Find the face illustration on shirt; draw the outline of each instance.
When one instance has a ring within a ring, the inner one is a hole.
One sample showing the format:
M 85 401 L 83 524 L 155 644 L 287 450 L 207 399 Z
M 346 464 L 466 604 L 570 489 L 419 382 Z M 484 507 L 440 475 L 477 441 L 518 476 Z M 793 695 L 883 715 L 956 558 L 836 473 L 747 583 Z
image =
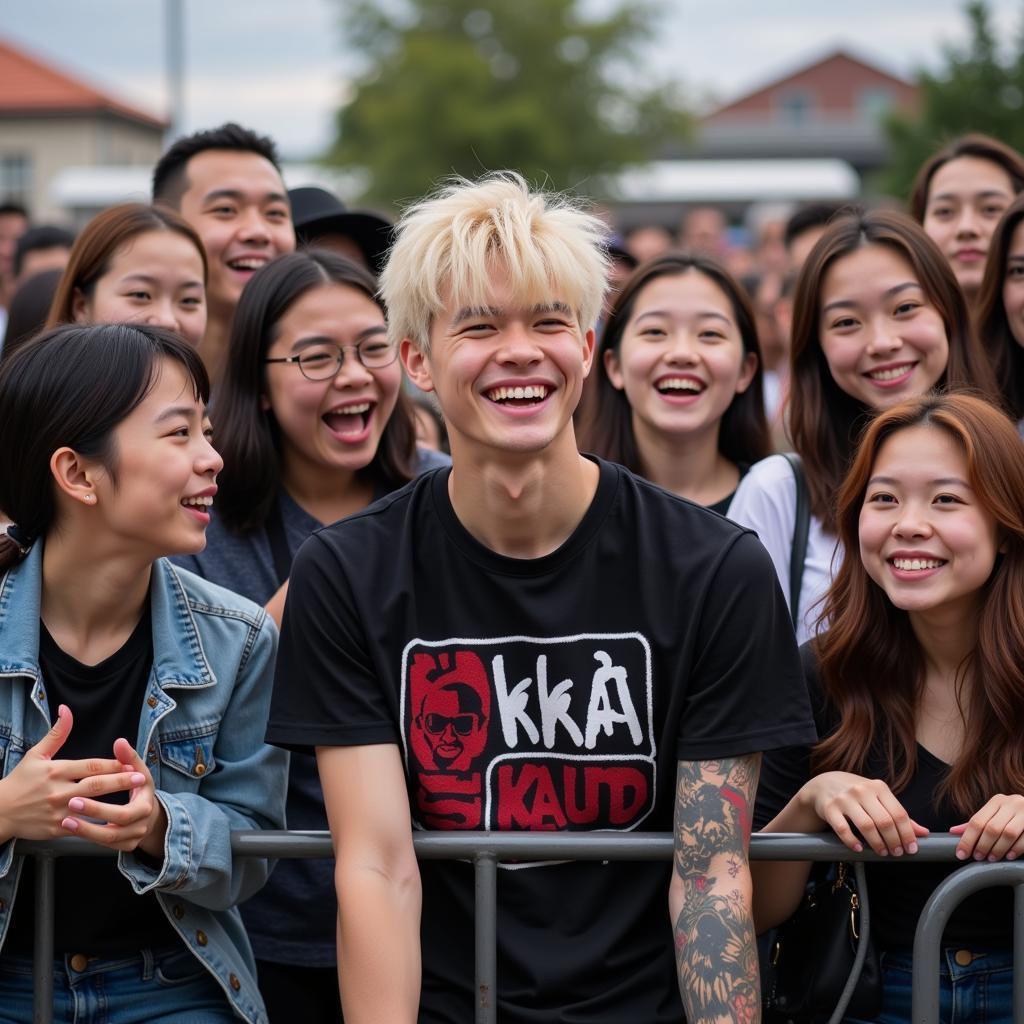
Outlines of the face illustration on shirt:
M 490 716 L 490 686 L 484 666 L 478 656 L 469 651 L 458 651 L 451 659 L 448 655 L 437 658 L 417 654 L 411 667 L 412 702 L 415 713 L 411 738 L 418 760 L 427 770 L 467 772 L 486 747 L 488 720 Z

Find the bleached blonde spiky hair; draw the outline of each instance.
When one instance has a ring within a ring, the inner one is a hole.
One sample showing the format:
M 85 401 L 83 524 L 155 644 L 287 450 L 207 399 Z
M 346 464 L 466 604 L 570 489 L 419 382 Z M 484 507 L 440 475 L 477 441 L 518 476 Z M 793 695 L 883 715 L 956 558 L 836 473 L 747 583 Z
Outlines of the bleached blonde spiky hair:
M 496 268 L 506 273 L 517 304 L 532 306 L 556 300 L 570 305 L 584 332 L 596 324 L 605 290 L 608 263 L 604 241 L 608 229 L 599 219 L 584 212 L 579 203 L 561 195 L 531 191 L 521 175 L 509 171 L 491 174 L 476 183 L 459 177 L 407 210 L 396 227 L 396 240 L 380 278 L 380 291 L 388 311 L 389 335 L 396 344 L 408 337 L 428 354 L 432 321 L 445 307 L 478 308 L 489 306 L 489 291 Z

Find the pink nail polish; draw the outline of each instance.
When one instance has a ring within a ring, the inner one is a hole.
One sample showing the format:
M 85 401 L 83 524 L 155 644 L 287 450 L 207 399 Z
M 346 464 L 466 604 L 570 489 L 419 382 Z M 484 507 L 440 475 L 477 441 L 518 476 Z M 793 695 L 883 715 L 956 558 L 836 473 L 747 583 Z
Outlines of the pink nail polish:
M 78 830 L 79 822 L 75 819 L 67 816 L 61 823 L 61 827 L 73 832 Z
M 137 773 L 132 774 L 130 780 L 133 785 L 143 785 L 146 781 L 146 777 L 141 773 L 135 772 Z
M 963 850 L 958 848 L 956 851 L 956 857 L 961 860 L 967 859 L 967 853 Z
M 76 797 L 71 799 L 69 802 L 69 810 L 76 812 L 81 812 L 84 808 L 84 800 Z
M 918 845 L 916 842 L 908 845 L 907 849 L 910 854 L 916 854 L 918 851 Z

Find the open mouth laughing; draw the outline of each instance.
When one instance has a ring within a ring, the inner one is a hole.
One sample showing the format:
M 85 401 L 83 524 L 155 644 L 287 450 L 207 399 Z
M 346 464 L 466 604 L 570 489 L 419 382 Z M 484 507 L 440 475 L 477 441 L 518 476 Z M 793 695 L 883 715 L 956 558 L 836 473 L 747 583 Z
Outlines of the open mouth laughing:
M 359 402 L 337 405 L 324 414 L 321 418 L 332 434 L 340 440 L 348 442 L 360 442 L 367 436 L 371 419 L 376 403 L 368 400 Z
M 538 405 L 546 399 L 552 388 L 542 384 L 529 384 L 531 385 L 500 386 L 489 389 L 485 393 L 487 398 L 492 402 L 499 405 L 515 408 L 527 408 Z

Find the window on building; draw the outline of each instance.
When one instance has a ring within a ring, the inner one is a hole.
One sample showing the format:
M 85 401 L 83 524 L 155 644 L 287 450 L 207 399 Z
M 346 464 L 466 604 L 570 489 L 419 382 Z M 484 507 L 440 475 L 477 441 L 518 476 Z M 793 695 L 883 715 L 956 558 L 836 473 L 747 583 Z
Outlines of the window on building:
M 870 87 L 861 90 L 858 100 L 859 109 L 862 116 L 873 121 L 881 119 L 889 113 L 893 106 L 893 96 L 889 89 L 882 87 Z
M 28 204 L 31 198 L 31 158 L 25 154 L 6 154 L 0 153 L 0 201 L 13 201 Z
M 813 98 L 809 93 L 802 91 L 794 91 L 783 94 L 778 101 L 782 119 L 792 124 L 801 124 L 807 121 L 813 109 Z

